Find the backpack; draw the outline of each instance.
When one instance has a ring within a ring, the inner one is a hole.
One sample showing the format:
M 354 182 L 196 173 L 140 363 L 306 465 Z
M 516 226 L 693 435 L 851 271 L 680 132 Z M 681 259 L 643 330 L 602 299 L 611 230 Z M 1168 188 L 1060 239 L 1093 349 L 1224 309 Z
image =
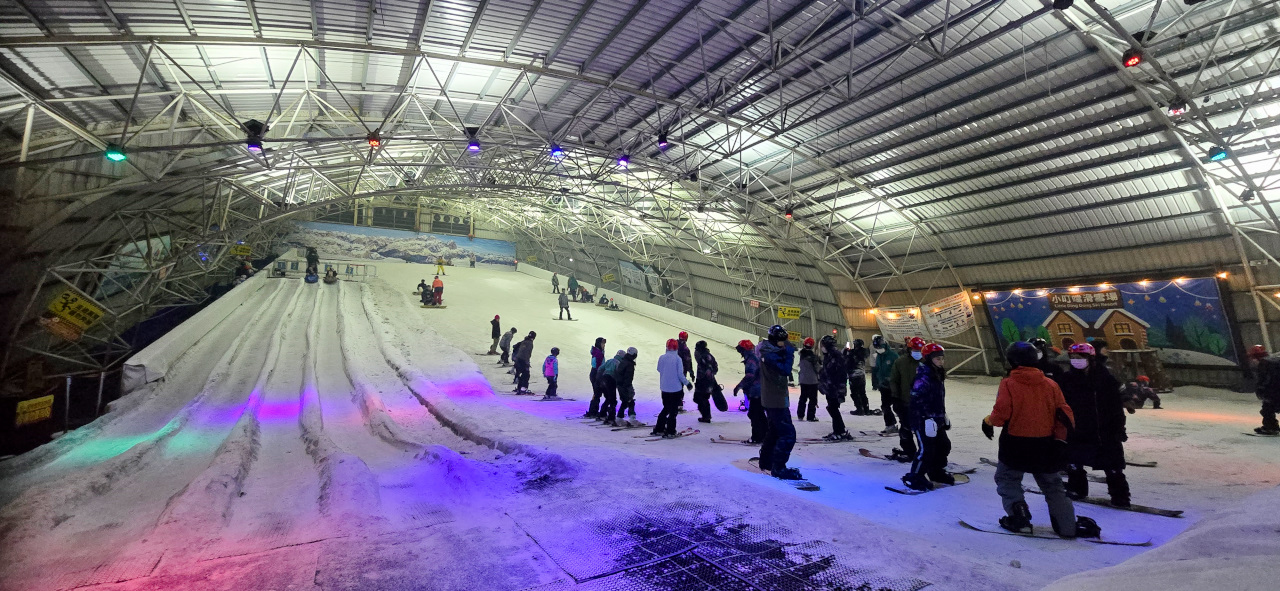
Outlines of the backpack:
M 548 377 L 557 375 L 557 358 L 553 356 L 549 356 L 544 360 L 543 375 Z

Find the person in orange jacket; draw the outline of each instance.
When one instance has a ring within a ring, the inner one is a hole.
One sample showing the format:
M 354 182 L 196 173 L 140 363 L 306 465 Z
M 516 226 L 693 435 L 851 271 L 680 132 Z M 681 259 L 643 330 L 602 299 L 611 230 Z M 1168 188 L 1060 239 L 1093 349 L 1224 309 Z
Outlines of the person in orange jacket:
M 1074 427 L 1074 416 L 1058 385 L 1037 368 L 1038 352 L 1033 344 L 1017 341 L 1009 346 L 1005 356 L 1014 369 L 1000 383 L 992 413 L 982 420 L 982 432 L 990 439 L 994 437 L 994 427 L 1003 427 L 999 443 L 999 460 L 995 475 L 995 481 L 1007 515 L 999 520 L 1001 527 L 1016 532 L 1025 532 L 1031 529 L 1031 514 L 1025 499 L 1022 481 L 1025 473 L 1031 473 L 1044 495 L 1055 531 L 1064 538 L 1093 537 L 1099 534 L 1096 523 L 1082 516 L 1078 522 L 1058 471 L 1064 466 L 1068 431 Z

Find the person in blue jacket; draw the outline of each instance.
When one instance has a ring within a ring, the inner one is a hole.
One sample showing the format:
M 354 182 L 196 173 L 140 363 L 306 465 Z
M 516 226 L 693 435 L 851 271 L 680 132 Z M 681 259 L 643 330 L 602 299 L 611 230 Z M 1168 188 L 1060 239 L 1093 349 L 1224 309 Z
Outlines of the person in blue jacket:
M 552 347 L 549 355 L 545 358 L 543 368 L 543 374 L 547 381 L 548 386 L 543 400 L 554 400 L 558 399 L 557 393 L 558 385 L 558 355 L 560 351 L 557 347 Z
M 768 420 L 768 428 L 760 450 L 759 466 L 762 471 L 767 471 L 776 478 L 787 480 L 799 480 L 804 478 L 797 469 L 788 467 L 787 463 L 795 443 L 796 433 L 791 417 L 789 402 L 788 381 L 794 369 L 796 348 L 788 341 L 788 332 L 778 324 L 770 328 L 766 341 L 759 346 L 761 374 L 761 394 L 760 403 Z
M 925 491 L 933 489 L 935 484 L 951 485 L 955 483 L 954 477 L 946 471 L 951 444 L 946 432 L 950 427 L 945 405 L 945 349 L 937 343 L 928 343 L 921 350 L 922 356 L 910 394 L 910 422 L 919 450 L 911 465 L 910 471 L 901 479 L 908 488 Z

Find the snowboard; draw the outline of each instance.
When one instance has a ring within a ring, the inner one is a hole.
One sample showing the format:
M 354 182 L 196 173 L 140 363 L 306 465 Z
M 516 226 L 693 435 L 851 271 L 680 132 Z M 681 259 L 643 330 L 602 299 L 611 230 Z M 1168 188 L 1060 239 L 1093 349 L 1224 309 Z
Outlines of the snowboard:
M 559 318 L 552 318 L 552 320 L 563 321 L 577 321 L 577 319 L 573 319 L 571 318 L 567 319 Z
M 1142 461 L 1126 460 L 1126 465 L 1134 467 L 1148 467 L 1152 468 L 1157 467 L 1158 463 L 1157 461 Z
M 962 473 L 950 473 L 955 479 L 955 483 L 950 485 L 937 483 L 934 484 L 935 490 L 957 486 L 970 482 L 970 478 L 966 475 Z M 914 496 L 934 491 L 919 491 L 908 488 L 904 486 L 900 488 L 896 487 L 886 486 L 884 488 L 892 492 L 909 496 Z
M 974 525 L 965 520 L 960 520 L 959 524 L 964 527 L 976 531 L 1033 538 L 1069 541 L 1078 540 L 1098 544 L 1132 546 L 1151 546 L 1150 538 L 1113 536 L 1105 533 L 1100 538 L 1062 538 L 1058 536 L 1051 526 L 1033 526 L 1033 532 L 1015 532 L 1004 529 L 998 525 L 986 525 L 984 520 L 973 520 L 977 523 L 984 524 L 983 526 Z
M 1262 434 L 1254 432 L 1244 432 L 1243 434 L 1250 436 L 1266 438 L 1271 438 L 1280 437 L 1280 434 Z
M 652 428 L 652 425 L 642 424 L 644 423 L 640 423 L 630 426 L 622 426 L 611 428 L 611 431 L 617 431 L 637 429 L 646 428 Z
M 723 393 L 722 386 L 717 384 L 715 388 L 713 388 L 711 393 L 714 406 L 720 412 L 726 412 L 728 408 L 727 401 Z
M 774 478 L 771 474 L 760 469 L 758 465 L 759 458 L 752 458 L 747 460 L 736 460 L 732 462 L 734 466 L 744 470 L 769 477 L 792 486 L 798 490 L 809 492 L 815 492 L 821 490 L 818 485 L 806 480 L 786 480 Z
M 1134 504 L 1132 504 L 1128 507 L 1120 507 L 1111 504 L 1109 498 L 1105 497 L 1091 497 L 1075 499 L 1073 501 L 1083 503 L 1120 510 L 1135 512 L 1174 518 L 1181 518 L 1183 511 L 1158 508 Z M 1028 486 L 1024 486 L 1024 491 L 1028 493 L 1039 495 L 1043 494 L 1040 490 Z
M 899 463 L 908 463 L 906 462 L 900 462 L 889 455 L 877 454 L 866 448 L 859 448 L 860 455 L 870 458 L 877 459 Z M 977 467 L 964 467 L 950 462 L 947 467 L 950 473 L 955 474 L 972 474 L 977 471 Z
M 426 309 L 443 309 L 447 308 L 447 305 L 429 306 L 424 304 L 420 306 L 421 308 Z

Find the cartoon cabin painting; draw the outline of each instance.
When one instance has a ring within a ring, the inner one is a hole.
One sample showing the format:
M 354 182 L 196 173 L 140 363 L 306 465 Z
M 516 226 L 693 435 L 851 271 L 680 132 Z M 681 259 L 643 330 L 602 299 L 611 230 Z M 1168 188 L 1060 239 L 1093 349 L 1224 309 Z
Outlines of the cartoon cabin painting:
M 1041 325 L 1049 331 L 1051 344 L 1065 351 L 1073 344 L 1085 341 L 1087 330 L 1091 327 L 1081 318 L 1072 312 L 1059 310 L 1052 313 Z
M 1100 333 L 1101 338 L 1110 343 L 1112 349 L 1135 351 L 1148 349 L 1147 333 L 1151 325 L 1124 309 L 1109 309 L 1104 312 L 1094 324 L 1093 328 Z

